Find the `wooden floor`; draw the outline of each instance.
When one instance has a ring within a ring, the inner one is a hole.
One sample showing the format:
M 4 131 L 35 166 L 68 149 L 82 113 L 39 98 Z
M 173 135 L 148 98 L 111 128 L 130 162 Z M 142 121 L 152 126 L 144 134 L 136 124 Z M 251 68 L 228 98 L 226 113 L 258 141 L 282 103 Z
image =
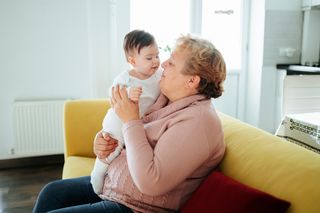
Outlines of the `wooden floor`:
M 42 165 L 36 165 L 24 167 L 7 169 L 0 169 L 0 212 L 5 213 L 27 213 L 32 212 L 33 207 L 37 198 L 39 192 L 44 185 L 52 180 L 61 179 L 62 169 L 62 163 L 54 163 L 56 164 Z

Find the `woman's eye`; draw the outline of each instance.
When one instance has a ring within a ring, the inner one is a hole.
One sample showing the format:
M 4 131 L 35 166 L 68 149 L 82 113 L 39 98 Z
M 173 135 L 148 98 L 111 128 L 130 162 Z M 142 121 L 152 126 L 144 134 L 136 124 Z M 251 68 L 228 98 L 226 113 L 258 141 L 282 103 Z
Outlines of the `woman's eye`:
M 148 60 L 152 60 L 152 58 L 145 58 Z

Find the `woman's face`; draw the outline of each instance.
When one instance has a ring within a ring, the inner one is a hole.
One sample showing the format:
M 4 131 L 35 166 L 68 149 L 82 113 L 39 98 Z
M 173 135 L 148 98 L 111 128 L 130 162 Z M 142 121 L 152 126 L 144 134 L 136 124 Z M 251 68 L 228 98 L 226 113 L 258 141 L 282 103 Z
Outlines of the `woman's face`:
M 183 69 L 186 61 L 188 57 L 188 52 L 184 50 L 174 50 L 171 55 L 169 59 L 163 62 L 161 65 L 163 69 L 163 73 L 162 77 L 160 81 L 160 87 L 161 91 L 165 96 L 169 98 L 170 101 L 174 101 L 178 99 L 182 98 L 186 96 L 187 90 L 186 85 L 191 76 L 183 74 L 182 73 Z

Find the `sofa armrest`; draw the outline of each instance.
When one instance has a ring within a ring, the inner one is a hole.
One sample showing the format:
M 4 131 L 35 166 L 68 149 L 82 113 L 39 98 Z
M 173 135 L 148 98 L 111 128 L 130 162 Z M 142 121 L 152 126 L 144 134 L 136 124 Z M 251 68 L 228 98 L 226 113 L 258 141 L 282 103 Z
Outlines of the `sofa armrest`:
M 70 156 L 95 157 L 93 150 L 93 141 L 96 133 L 102 129 L 102 122 L 105 115 L 110 106 L 109 102 L 104 99 L 98 99 L 94 100 L 71 100 L 66 102 L 64 106 L 64 153 L 65 159 Z
M 287 212 L 293 213 L 302 212 L 320 212 L 319 198 L 320 196 L 320 155 L 279 137 L 273 135 L 263 130 L 245 123 L 222 113 L 219 114 L 222 124 L 227 149 L 223 160 L 219 166 L 221 171 L 226 175 L 244 184 L 284 200 L 289 201 L 291 205 Z

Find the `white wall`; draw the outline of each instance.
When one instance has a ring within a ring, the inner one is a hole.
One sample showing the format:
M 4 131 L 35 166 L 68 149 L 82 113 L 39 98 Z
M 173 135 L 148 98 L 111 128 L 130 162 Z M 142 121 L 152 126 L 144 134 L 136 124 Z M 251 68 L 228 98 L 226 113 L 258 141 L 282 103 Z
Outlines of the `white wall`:
M 276 64 L 300 63 L 302 24 L 301 0 L 265 0 L 265 5 L 262 1 L 251 1 L 250 27 L 249 42 L 249 53 L 247 77 L 247 87 L 245 107 L 245 115 L 244 120 L 249 123 L 268 131 L 274 133 L 277 127 L 279 107 L 276 103 L 277 87 L 277 74 Z M 280 48 L 287 48 L 288 46 L 297 50 L 292 57 L 280 56 L 279 53 Z
M 8 154 L 13 145 L 14 140 L 13 131 L 13 101 L 20 99 L 26 99 L 97 98 L 106 97 L 107 89 L 111 84 L 113 76 L 125 67 L 124 59 L 118 56 L 122 54 L 122 37 L 129 26 L 117 26 L 115 30 L 120 39 L 112 42 L 115 49 L 110 49 L 111 37 L 110 27 L 111 21 L 110 14 L 110 3 L 116 5 L 120 19 L 114 24 L 128 23 L 129 18 L 128 7 L 120 7 L 130 0 L 115 1 L 95 0 L 96 1 L 84 0 L 0 0 L 0 118 L 0 159 L 13 157 Z M 110 61 L 114 63 L 112 68 Z
M 71 1 L 41 1 L 37 0 L 21 1 L 2 0 L 0 3 L 0 40 L 1 44 L 0 53 L 0 67 L 1 75 L 0 82 L 1 88 L 0 92 L 1 96 L 0 121 L 1 128 L 0 141 L 0 156 L 6 156 L 13 144 L 13 101 L 19 99 L 40 99 L 73 98 L 92 97 L 92 75 L 89 69 L 88 50 L 87 21 L 86 7 L 85 0 L 79 1 L 75 0 Z
M 271 0 L 266 1 L 265 24 L 263 55 L 263 64 L 261 76 L 261 96 L 258 128 L 259 127 L 272 133 L 275 133 L 281 119 L 279 114 L 281 106 L 277 98 L 279 88 L 277 82 L 281 74 L 276 68 L 276 64 L 295 64 L 300 63 L 302 35 L 302 21 L 303 19 L 300 0 L 283 0 L 281 1 Z M 280 49 L 290 47 L 296 50 L 292 57 L 288 57 L 284 55 L 280 55 Z

